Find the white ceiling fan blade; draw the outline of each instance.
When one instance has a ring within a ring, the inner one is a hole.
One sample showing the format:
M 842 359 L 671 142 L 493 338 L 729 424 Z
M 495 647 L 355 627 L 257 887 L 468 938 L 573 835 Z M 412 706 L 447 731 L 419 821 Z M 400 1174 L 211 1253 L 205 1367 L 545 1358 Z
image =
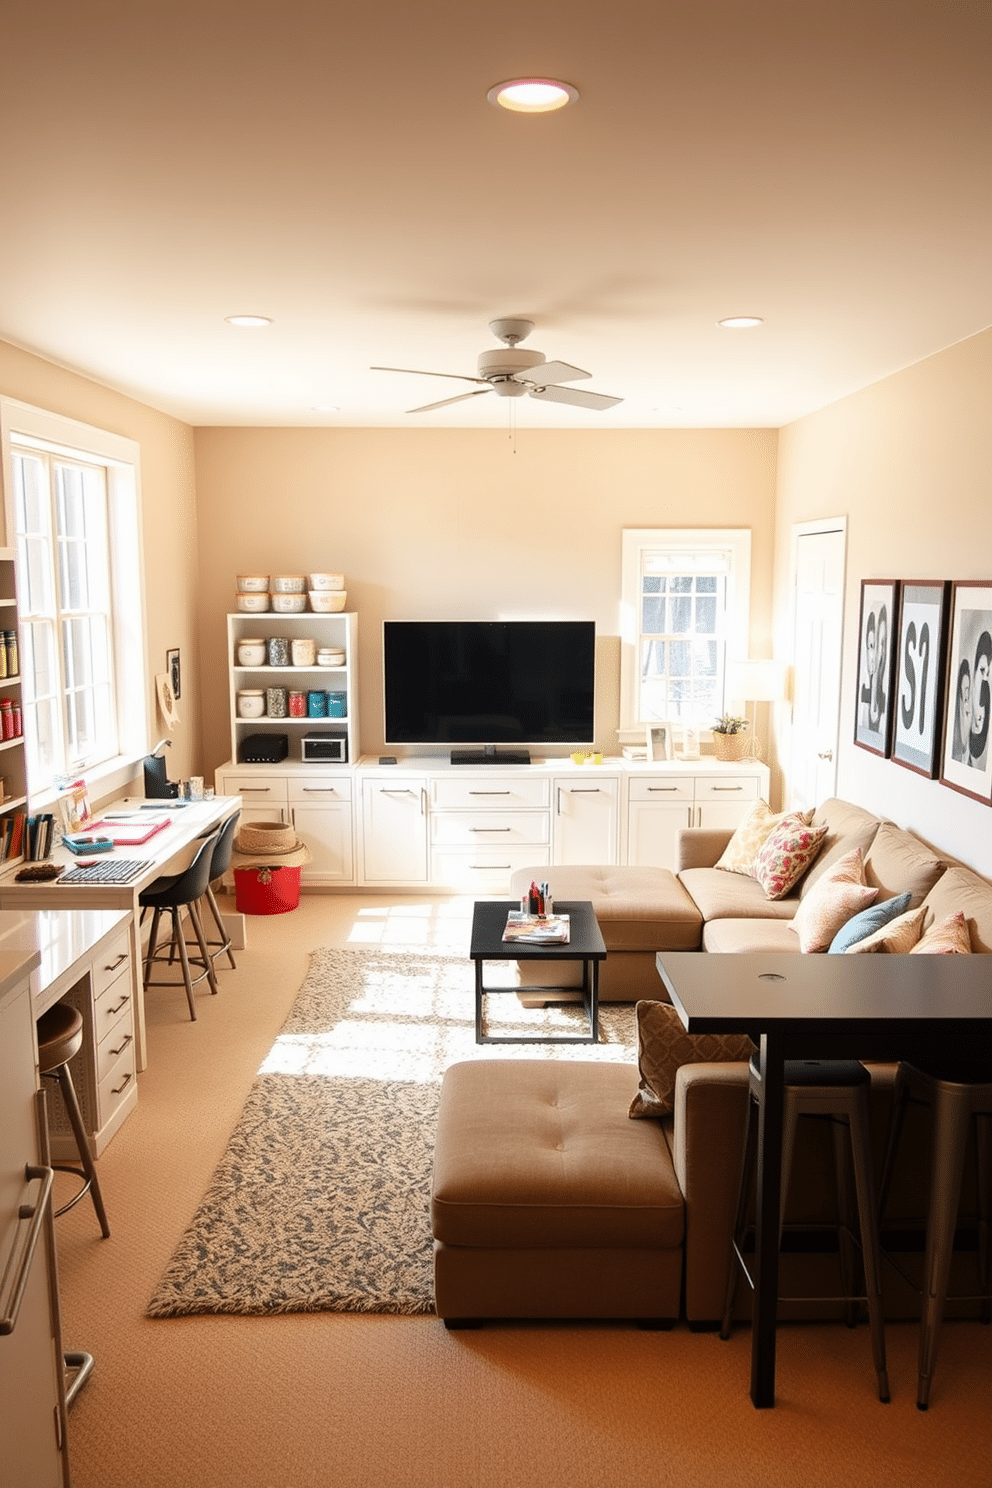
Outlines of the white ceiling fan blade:
M 530 395 L 535 398 L 597 410 L 605 410 L 623 401 L 622 398 L 592 392 L 580 389 L 542 385 L 530 389 Z
M 472 391 L 415 408 L 407 411 L 409 413 L 417 413 L 434 410 L 490 392 L 491 388 L 487 386 Z
M 590 373 L 569 364 L 559 361 L 552 361 L 540 364 L 524 374 L 527 380 L 541 386 L 553 385 L 591 377 Z
M 485 379 L 469 375 L 457 374 L 450 374 L 441 372 L 427 371 L 420 369 L 411 369 L 377 366 L 373 366 L 369 370 L 376 370 L 401 373 L 412 375 L 424 375 L 438 377 L 454 378 L 460 380 L 483 383 Z

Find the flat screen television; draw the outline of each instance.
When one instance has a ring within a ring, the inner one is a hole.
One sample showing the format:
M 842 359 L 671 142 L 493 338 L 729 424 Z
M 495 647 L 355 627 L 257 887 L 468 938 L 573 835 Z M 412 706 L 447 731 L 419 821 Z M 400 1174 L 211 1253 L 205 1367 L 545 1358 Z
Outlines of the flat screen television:
M 427 621 L 385 620 L 383 638 L 385 744 L 396 746 L 448 746 L 453 764 L 529 763 L 529 748 L 589 745 L 594 742 L 595 630 L 594 621 Z

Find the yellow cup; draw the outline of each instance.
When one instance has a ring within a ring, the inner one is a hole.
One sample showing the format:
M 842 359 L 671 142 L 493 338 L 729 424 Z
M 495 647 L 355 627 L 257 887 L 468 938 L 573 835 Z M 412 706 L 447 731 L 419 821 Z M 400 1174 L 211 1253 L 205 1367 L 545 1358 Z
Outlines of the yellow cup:
M 580 752 L 572 752 L 571 757 L 572 761 L 577 765 L 582 765 L 585 761 L 585 755 Z
M 595 752 L 587 755 L 587 761 L 595 765 L 601 765 L 603 760 L 603 756 L 601 752 Z

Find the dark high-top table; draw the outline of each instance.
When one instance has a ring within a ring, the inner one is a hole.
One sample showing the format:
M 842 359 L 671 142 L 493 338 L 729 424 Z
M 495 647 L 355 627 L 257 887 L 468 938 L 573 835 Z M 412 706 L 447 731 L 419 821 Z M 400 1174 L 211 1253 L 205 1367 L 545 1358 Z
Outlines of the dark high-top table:
M 947 1056 L 974 1058 L 981 1047 L 988 1053 L 992 1036 L 992 957 L 981 955 L 883 955 L 721 954 L 659 952 L 656 959 L 659 973 L 688 1033 L 747 1033 L 760 1048 L 761 1092 L 758 1115 L 758 1159 L 751 1375 L 751 1397 L 756 1408 L 774 1406 L 784 1062 L 788 1059 L 930 1060 Z

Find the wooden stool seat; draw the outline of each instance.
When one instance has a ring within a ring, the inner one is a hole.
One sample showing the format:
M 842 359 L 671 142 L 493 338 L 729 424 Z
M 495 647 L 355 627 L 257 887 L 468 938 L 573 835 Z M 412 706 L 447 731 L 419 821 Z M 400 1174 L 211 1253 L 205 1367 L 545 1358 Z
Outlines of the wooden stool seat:
M 90 1193 L 103 1236 L 109 1238 L 110 1230 L 95 1165 L 68 1063 L 80 1049 L 83 1041 L 83 1021 L 81 1013 L 68 1003 L 55 1003 L 37 1021 L 37 1038 L 40 1075 L 56 1083 L 61 1093 L 79 1154 L 80 1165 L 52 1163 L 57 1170 L 75 1175 L 83 1179 L 82 1187 L 54 1214 L 59 1217 L 77 1204 L 86 1193 Z

